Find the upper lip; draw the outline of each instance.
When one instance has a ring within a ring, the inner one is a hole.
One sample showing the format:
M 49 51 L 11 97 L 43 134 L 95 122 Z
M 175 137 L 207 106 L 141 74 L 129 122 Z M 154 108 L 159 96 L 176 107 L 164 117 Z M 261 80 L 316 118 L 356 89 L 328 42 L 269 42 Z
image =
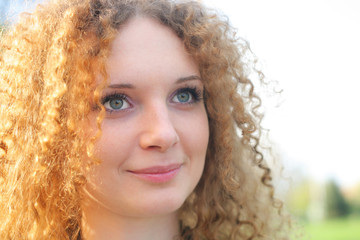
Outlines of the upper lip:
M 128 172 L 140 174 L 160 174 L 169 172 L 174 170 L 180 168 L 182 164 L 178 164 L 178 163 L 176 164 L 172 164 L 164 166 L 154 166 L 146 168 L 133 170 L 128 170 Z

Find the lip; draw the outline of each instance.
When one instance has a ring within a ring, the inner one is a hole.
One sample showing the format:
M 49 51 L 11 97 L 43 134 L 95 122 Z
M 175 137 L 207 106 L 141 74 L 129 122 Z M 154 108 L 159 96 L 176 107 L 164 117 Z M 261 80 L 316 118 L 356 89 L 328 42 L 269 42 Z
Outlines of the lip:
M 126 171 L 144 180 L 156 183 L 160 183 L 167 182 L 171 180 L 177 175 L 181 168 L 182 164 L 169 164 L 171 165 L 161 166 L 154 166 L 147 168 L 134 170 L 130 170 Z

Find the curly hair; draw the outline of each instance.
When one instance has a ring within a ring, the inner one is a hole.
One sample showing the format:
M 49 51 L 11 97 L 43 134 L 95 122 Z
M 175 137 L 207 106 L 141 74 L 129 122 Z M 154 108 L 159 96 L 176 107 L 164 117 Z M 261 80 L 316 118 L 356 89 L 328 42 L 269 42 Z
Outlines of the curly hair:
M 90 139 L 86 137 L 82 125 L 92 108 L 90 99 L 98 103 L 107 78 L 105 63 L 110 51 L 111 44 L 119 28 L 131 18 L 139 15 L 153 18 L 172 29 L 183 42 L 187 50 L 198 64 L 205 89 L 205 104 L 209 120 L 210 136 L 204 172 L 196 188 L 180 209 L 181 239 L 286 239 L 283 230 L 287 222 L 281 212 L 283 208 L 281 202 L 275 199 L 270 168 L 266 164 L 259 142 L 263 132 L 260 124 L 262 117 L 258 110 L 262 102 L 254 92 L 254 87 L 249 77 L 251 65 L 247 57 L 252 54 L 246 41 L 237 37 L 235 31 L 224 17 L 196 1 L 157 0 L 59 0 L 38 6 L 34 13 L 23 15 L 21 20 L 1 38 L 0 63 L 0 213 L 0 239 L 77 239 L 80 235 L 81 216 L 80 203 L 82 196 L 80 190 L 86 182 L 84 170 L 84 155 L 91 158 L 86 164 L 86 170 L 100 161 L 93 156 L 94 141 L 102 135 L 100 125 L 104 115 L 103 107 L 97 119 L 98 134 Z M 95 77 L 100 74 L 105 80 L 100 86 L 95 87 Z

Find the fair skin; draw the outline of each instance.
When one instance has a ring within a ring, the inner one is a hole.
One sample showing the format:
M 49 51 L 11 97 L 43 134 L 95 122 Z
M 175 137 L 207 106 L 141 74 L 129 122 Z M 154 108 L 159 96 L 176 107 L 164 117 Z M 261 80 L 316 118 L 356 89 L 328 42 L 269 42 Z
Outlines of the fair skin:
M 101 164 L 94 167 L 88 178 L 88 183 L 85 190 L 88 196 L 82 204 L 83 215 L 82 222 L 82 239 L 91 240 L 103 239 L 140 240 L 152 239 L 163 240 L 170 240 L 179 234 L 178 210 L 196 186 L 203 172 L 209 135 L 208 119 L 202 97 L 204 89 L 197 65 L 187 52 L 182 42 L 172 30 L 152 19 L 144 17 L 134 17 L 122 26 L 114 41 L 107 65 L 109 77 L 108 85 L 103 93 L 102 102 L 106 110 L 106 116 L 102 123 L 102 135 L 95 145 L 95 155 L 102 160 Z M 89 118 L 94 123 L 98 111 L 93 111 Z

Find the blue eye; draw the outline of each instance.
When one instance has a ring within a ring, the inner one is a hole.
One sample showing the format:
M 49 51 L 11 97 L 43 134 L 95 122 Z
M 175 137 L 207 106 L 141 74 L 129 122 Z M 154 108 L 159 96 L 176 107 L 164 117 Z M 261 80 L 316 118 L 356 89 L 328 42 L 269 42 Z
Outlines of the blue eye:
M 192 100 L 192 95 L 188 92 L 184 91 L 184 92 L 177 93 L 174 98 L 174 102 L 177 102 L 184 103 L 188 102 Z
M 173 102 L 178 103 L 184 104 L 193 103 L 200 101 L 202 98 L 202 91 L 197 89 L 196 87 L 193 88 L 189 87 L 185 87 L 187 88 L 182 88 L 176 91 L 174 96 L 172 99 Z
M 109 101 L 109 104 L 111 108 L 116 109 L 116 110 L 121 109 L 122 105 L 123 107 L 124 101 L 121 99 L 113 99 Z
M 126 96 L 121 94 L 116 94 L 116 93 L 104 97 L 101 101 L 107 111 L 115 111 L 124 110 L 130 107 L 130 105 L 126 98 Z

